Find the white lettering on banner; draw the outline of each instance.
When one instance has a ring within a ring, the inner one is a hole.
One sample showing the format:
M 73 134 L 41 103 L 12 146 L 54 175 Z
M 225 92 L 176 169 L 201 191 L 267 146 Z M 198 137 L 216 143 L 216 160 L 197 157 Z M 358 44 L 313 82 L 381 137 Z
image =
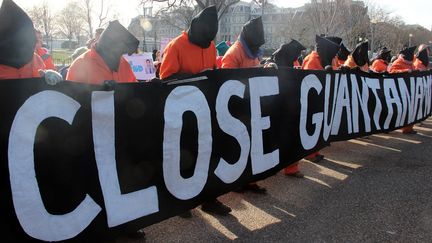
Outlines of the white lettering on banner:
M 46 119 L 53 117 L 59 118 L 71 124 L 80 105 L 76 101 L 61 93 L 54 91 L 43 91 L 28 98 L 17 112 L 11 127 L 9 138 L 8 154 L 10 178 L 13 202 L 17 217 L 24 231 L 30 236 L 43 241 L 57 241 L 66 240 L 74 237 L 85 229 L 102 209 L 88 194 L 75 210 L 63 215 L 54 215 L 49 213 L 46 209 L 42 200 L 35 172 L 34 161 L 34 145 L 36 132 L 40 124 Z
M 362 87 L 362 91 L 360 94 L 359 88 L 358 81 L 355 74 L 351 74 L 352 100 L 352 109 L 353 125 L 353 129 L 354 133 L 359 133 L 359 105 L 360 105 L 364 121 L 364 126 L 365 132 L 371 132 L 371 122 L 368 107 L 369 94 L 369 90 L 364 78 L 362 76 L 360 80 Z
M 255 175 L 266 171 L 276 166 L 279 162 L 279 148 L 270 153 L 264 154 L 262 131 L 271 128 L 270 117 L 262 117 L 261 110 L 261 103 L 260 98 L 262 97 L 275 95 L 279 94 L 279 85 L 277 77 L 255 77 L 249 79 L 250 91 L 251 119 L 251 125 L 252 141 L 251 150 L 252 172 Z
M 410 90 L 409 92 L 405 82 L 406 81 L 402 78 L 398 78 L 398 83 L 399 89 L 401 96 L 402 106 L 403 110 L 401 118 L 399 124 L 399 126 L 403 126 L 405 123 L 407 115 L 408 113 L 408 124 L 412 113 L 412 111 L 414 108 L 414 99 L 415 85 L 414 80 L 410 79 Z
M 348 87 L 347 79 L 346 75 L 342 75 L 340 79 L 336 102 L 336 106 L 331 134 L 334 135 L 338 135 L 340 127 L 340 125 L 342 117 L 343 110 L 344 108 L 346 112 L 347 122 L 348 134 L 352 133 L 352 121 L 351 112 L 350 97 L 350 93 Z
M 95 157 L 107 214 L 108 226 L 113 227 L 159 211 L 157 189 L 155 185 L 148 188 L 125 194 L 121 193 L 116 164 L 115 135 L 114 96 L 114 92 L 96 91 L 92 93 L 92 123 Z
M 382 104 L 377 92 L 381 87 L 380 88 L 379 80 L 377 79 L 365 78 L 365 81 L 370 89 L 371 89 L 374 95 L 376 103 L 373 117 L 375 126 L 377 130 L 381 130 L 380 122 L 379 120 L 382 110 Z
M 383 80 L 384 88 L 384 93 L 386 100 L 387 108 L 388 110 L 387 117 L 384 123 L 384 129 L 388 129 L 390 125 L 390 123 L 393 117 L 393 104 L 395 104 L 397 108 L 397 115 L 396 122 L 395 126 L 401 119 L 402 115 L 402 106 L 401 102 L 394 79 L 385 79 Z
M 313 88 L 317 93 L 319 95 L 322 89 L 322 85 L 316 75 L 310 74 L 305 77 L 302 81 L 301 86 L 300 102 L 301 106 L 299 127 L 301 143 L 305 149 L 311 149 L 317 144 L 321 131 L 323 119 L 323 112 L 316 113 L 312 115 L 312 122 L 315 126 L 315 129 L 312 135 L 309 135 L 307 131 L 307 126 L 306 126 L 308 118 L 308 100 L 309 94 Z
M 164 115 L 165 123 L 164 129 L 163 152 L 163 173 L 166 186 L 172 195 L 181 200 L 188 200 L 198 195 L 203 189 L 207 180 L 210 161 L 210 157 L 212 152 L 212 135 L 210 109 L 205 96 L 197 87 L 191 86 L 179 86 L 174 89 L 166 99 Z M 183 124 L 182 116 L 187 111 L 192 111 L 195 115 L 197 119 L 198 131 L 198 153 L 194 175 L 189 178 L 183 178 L 180 172 L 180 140 Z
M 431 79 L 431 75 L 430 75 L 426 77 L 423 82 L 424 82 L 425 92 L 425 102 L 424 117 L 428 116 L 429 115 L 431 111 L 432 93 L 432 89 L 431 85 L 432 85 Z
M 232 96 L 236 96 L 242 98 L 244 97 L 245 85 L 239 81 L 233 80 L 227 80 L 221 87 L 218 94 L 216 102 L 216 114 L 218 123 L 221 130 L 235 138 L 240 147 L 240 156 L 237 162 L 232 164 L 228 163 L 221 157 L 214 174 L 219 177 L 224 183 L 234 183 L 242 174 L 246 167 L 249 155 L 250 147 L 250 138 L 246 127 L 242 122 L 231 115 L 229 111 L 229 101 Z
M 340 74 L 336 73 L 334 81 L 331 79 L 331 75 L 326 75 L 325 91 L 324 106 L 324 112 L 323 133 L 323 138 L 326 142 L 327 141 L 330 135 L 332 126 L 333 126 L 333 121 L 336 104 L 336 95 L 333 95 L 333 100 L 331 108 L 330 120 L 329 117 L 329 109 L 330 95 L 331 83 L 335 83 L 334 87 L 333 94 L 337 94 L 337 90 L 339 85 Z
M 423 81 L 421 77 L 417 77 L 416 80 L 416 90 L 415 107 L 414 114 L 417 114 L 417 117 L 413 119 L 421 119 L 423 114 L 423 106 L 424 94 L 424 90 Z

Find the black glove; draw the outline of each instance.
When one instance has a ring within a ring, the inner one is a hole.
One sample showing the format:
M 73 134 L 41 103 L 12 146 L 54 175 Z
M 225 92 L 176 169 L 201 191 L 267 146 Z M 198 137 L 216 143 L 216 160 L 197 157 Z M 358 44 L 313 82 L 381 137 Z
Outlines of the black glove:
M 103 86 L 105 91 L 110 91 L 114 90 L 116 85 L 117 85 L 117 82 L 113 80 L 107 80 L 103 82 Z

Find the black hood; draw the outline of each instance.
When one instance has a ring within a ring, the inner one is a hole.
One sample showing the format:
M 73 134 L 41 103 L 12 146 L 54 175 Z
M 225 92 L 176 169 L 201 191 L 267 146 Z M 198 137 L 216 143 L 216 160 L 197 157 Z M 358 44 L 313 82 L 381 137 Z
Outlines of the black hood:
M 368 49 L 368 43 L 366 40 L 365 42 L 359 43 L 356 47 L 352 53 L 352 57 L 353 57 L 355 63 L 360 67 L 364 66 L 365 64 L 369 64 Z
M 306 49 L 303 45 L 296 40 L 293 39 L 292 41 L 287 44 L 284 44 L 279 47 L 273 54 L 272 58 L 278 66 L 280 66 L 293 67 L 293 63 L 297 60 L 301 52 L 301 51 Z
M 339 59 L 344 61 L 347 60 L 348 57 L 351 52 L 351 51 L 347 49 L 345 45 L 342 43 L 340 46 L 340 50 L 338 51 L 337 56 Z
M 320 58 L 321 64 L 324 68 L 327 66 L 332 65 L 332 61 L 338 52 L 340 48 L 340 45 L 324 37 L 319 37 L 321 36 L 316 35 L 316 49 Z
M 416 48 L 418 47 L 415 46 L 411 46 L 413 47 L 407 47 L 400 51 L 400 55 L 401 54 L 403 55 L 405 60 L 409 61 L 413 61 L 414 57 L 414 53 Z
M 391 50 L 390 50 L 385 47 L 383 48 L 379 51 L 376 59 L 381 59 L 387 62 L 388 63 L 390 63 L 391 59 Z
M 208 48 L 216 36 L 218 29 L 218 15 L 217 10 L 215 6 L 211 6 L 204 9 L 193 18 L 190 26 L 188 30 L 188 36 L 190 42 L 203 48 Z
M 342 42 L 342 38 L 335 36 L 326 36 L 325 38 L 335 43 L 340 45 Z
M 417 52 L 416 58 L 420 60 L 423 64 L 424 65 L 427 67 L 429 64 L 429 59 L 427 51 L 427 48 L 425 48 L 422 50 L 418 53 Z
M 247 45 L 249 49 L 254 55 L 258 52 L 260 47 L 265 43 L 265 40 L 263 24 L 261 16 L 256 18 L 252 19 L 245 24 L 242 29 L 241 36 Z
M 103 31 L 96 45 L 96 50 L 110 69 L 112 71 L 118 71 L 118 69 L 121 58 L 122 55 L 127 54 L 131 55 L 137 51 L 139 43 L 139 40 L 136 38 L 124 27 L 116 20 L 109 23 L 108 27 Z
M 0 9 L 0 64 L 10 66 L 16 68 L 21 68 L 32 60 L 34 54 L 36 41 L 36 36 L 33 24 L 31 20 L 27 14 L 11 0 L 4 0 Z

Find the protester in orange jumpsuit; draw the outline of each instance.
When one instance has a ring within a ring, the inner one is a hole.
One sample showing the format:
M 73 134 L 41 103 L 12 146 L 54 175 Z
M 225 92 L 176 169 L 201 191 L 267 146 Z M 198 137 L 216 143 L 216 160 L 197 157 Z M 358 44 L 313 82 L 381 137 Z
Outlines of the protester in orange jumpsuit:
M 36 54 L 34 52 L 36 41 L 36 37 L 33 23 L 27 14 L 11 0 L 4 0 L 0 9 L 0 79 L 14 79 L 25 78 L 40 77 L 39 70 L 44 70 L 45 66 L 41 58 Z
M 347 50 L 345 46 L 342 43 L 342 38 L 335 36 L 325 36 L 325 38 L 339 45 L 341 47 L 336 55 L 336 56 L 332 62 L 333 71 L 339 69 L 340 66 L 343 65 L 347 57 L 350 53 L 348 53 L 345 57 L 342 52 L 342 51 L 344 52 Z M 339 57 L 339 52 L 341 55 L 341 57 Z M 346 49 L 342 50 L 342 48 L 343 47 Z M 343 59 L 345 60 L 342 60 Z
M 271 60 L 275 63 L 277 68 L 283 67 L 287 67 L 291 68 L 295 67 L 297 61 L 301 51 L 306 49 L 302 44 L 295 40 L 292 40 L 290 43 L 281 45 L 273 54 Z M 303 178 L 304 176 L 299 170 L 299 164 L 300 163 L 296 162 L 284 168 L 284 174 L 290 176 L 299 178 Z
M 370 68 L 373 72 L 380 73 L 387 72 L 388 70 L 388 66 L 390 62 L 391 58 L 391 50 L 390 50 L 385 47 L 379 51 L 377 56 L 372 62 L 372 64 Z
M 42 59 L 45 65 L 46 69 L 52 70 L 56 70 L 55 66 L 53 62 L 52 57 L 49 53 L 48 49 L 47 49 L 42 46 L 43 44 L 42 35 L 40 31 L 38 30 L 36 30 L 36 44 L 35 51 Z
M 366 40 L 365 42 L 359 43 L 354 50 L 351 55 L 348 56 L 348 58 L 342 67 L 353 69 L 357 68 L 364 72 L 368 72 L 369 70 L 369 65 L 368 67 L 369 62 L 368 51 L 368 43 Z
M 216 35 L 218 30 L 217 21 L 217 14 L 213 13 L 217 10 L 210 7 L 200 12 L 192 21 L 190 28 L 174 39 L 168 44 L 165 50 L 160 70 L 160 75 L 161 79 L 174 79 L 183 78 L 210 69 L 216 69 L 216 49 L 213 40 Z
M 332 64 L 336 55 L 340 49 L 340 45 L 326 38 L 316 35 L 316 51 L 312 51 L 308 56 L 306 56 L 303 62 L 302 69 L 307 70 L 333 70 Z M 311 161 L 317 163 L 325 157 L 317 151 L 305 158 Z
M 429 52 L 427 47 L 423 45 L 421 45 L 416 55 L 415 54 L 416 58 L 413 64 L 413 69 L 419 71 L 425 71 L 429 70 Z
M 263 50 L 259 48 L 265 43 L 264 35 L 264 31 L 261 17 L 259 17 L 249 21 L 243 26 L 242 31 L 237 41 L 231 46 L 222 59 L 222 68 L 244 68 L 257 67 L 261 64 L 259 59 L 263 54 Z
M 411 46 L 413 47 L 408 47 L 403 49 L 400 53 L 396 60 L 395 60 L 390 68 L 389 73 L 404 73 L 411 72 L 413 69 L 414 52 L 416 48 L 416 46 Z M 414 125 L 409 125 L 402 128 L 402 132 L 405 134 L 415 134 L 417 133 L 413 128 Z
M 129 63 L 121 56 L 126 53 L 130 55 L 136 52 L 139 42 L 132 34 L 117 21 L 114 21 L 109 23 L 108 27 L 104 31 L 100 37 L 94 48 L 89 50 L 77 58 L 70 66 L 66 79 L 72 81 L 94 84 L 101 84 L 105 81 L 128 82 L 137 82 L 136 78 Z
M 341 42 L 340 49 L 336 56 L 336 64 L 337 65 L 333 66 L 334 71 L 335 70 L 339 69 L 345 62 L 348 58 L 349 54 L 350 56 L 351 51 L 347 49 L 345 45 L 342 43 Z
M 260 66 L 260 62 L 259 58 L 263 56 L 263 51 L 261 47 L 265 42 L 263 25 L 261 16 L 256 18 L 252 19 L 243 25 L 241 33 L 237 40 L 227 51 L 222 59 L 222 68 L 247 68 L 256 67 Z M 235 191 L 240 192 L 249 191 L 261 194 L 266 194 L 266 189 L 262 187 L 255 183 L 249 183 Z
M 211 6 L 203 10 L 194 17 L 188 30 L 184 32 L 179 36 L 171 41 L 167 46 L 165 50 L 160 71 L 160 75 L 162 79 L 178 79 L 187 77 L 191 75 L 199 73 L 208 69 L 216 69 L 216 49 L 213 40 L 216 36 L 218 29 L 218 18 L 216 6 Z M 230 213 L 231 209 L 216 199 L 212 199 L 202 204 L 201 209 L 205 212 L 224 216 Z M 190 210 L 180 215 L 181 217 L 188 218 L 192 216 Z

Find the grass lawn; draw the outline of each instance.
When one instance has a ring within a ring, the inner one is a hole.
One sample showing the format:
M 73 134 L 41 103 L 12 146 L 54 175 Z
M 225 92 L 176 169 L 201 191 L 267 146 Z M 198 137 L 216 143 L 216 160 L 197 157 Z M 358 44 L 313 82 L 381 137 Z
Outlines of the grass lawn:
M 53 50 L 51 54 L 52 54 L 53 60 L 56 65 L 69 65 L 71 62 L 72 61 L 70 57 L 73 52 L 74 51 L 58 49 L 60 50 Z

